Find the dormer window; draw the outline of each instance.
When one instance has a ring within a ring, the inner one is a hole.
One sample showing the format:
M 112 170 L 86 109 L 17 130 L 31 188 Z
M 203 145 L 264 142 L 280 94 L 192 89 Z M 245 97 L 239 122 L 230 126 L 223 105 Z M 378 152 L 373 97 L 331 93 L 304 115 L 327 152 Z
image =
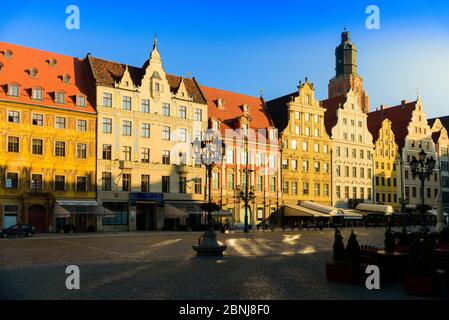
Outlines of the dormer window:
M 13 57 L 13 52 L 9 49 L 8 49 L 4 51 L 4 54 L 5 58 L 10 59 Z
M 221 98 L 217 100 L 217 104 L 218 108 L 223 109 L 225 108 L 225 100 Z
M 56 92 L 55 95 L 55 103 L 64 104 L 65 104 L 65 93 L 61 92 Z
M 249 106 L 246 104 L 245 103 L 242 107 L 244 113 L 248 113 L 249 111 Z
M 36 78 L 38 73 L 38 70 L 35 68 L 33 68 L 29 70 L 29 74 L 31 78 Z
M 32 97 L 30 97 L 34 100 L 38 100 L 41 101 L 43 100 L 43 93 L 42 89 L 38 88 L 32 88 Z
M 76 98 L 76 105 L 79 107 L 85 107 L 86 105 L 86 98 L 84 96 L 78 95 Z
M 19 95 L 19 86 L 16 84 L 9 84 L 8 87 L 8 95 L 11 96 L 18 97 Z
M 71 79 L 70 75 L 66 74 L 62 76 L 63 83 L 68 84 L 70 84 Z
M 217 120 L 213 120 L 212 125 L 212 129 L 215 131 L 219 131 L 219 121 Z
M 51 58 L 48 62 L 51 67 L 56 67 L 57 65 L 57 60 L 53 58 Z

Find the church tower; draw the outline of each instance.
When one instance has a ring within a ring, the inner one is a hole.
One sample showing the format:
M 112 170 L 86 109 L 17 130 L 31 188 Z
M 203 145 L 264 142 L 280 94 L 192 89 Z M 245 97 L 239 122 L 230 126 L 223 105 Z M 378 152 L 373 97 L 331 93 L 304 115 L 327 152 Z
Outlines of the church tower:
M 358 102 L 362 109 L 365 113 L 369 112 L 370 107 L 369 102 L 369 97 L 367 93 L 363 88 L 363 78 L 357 74 L 357 50 L 355 44 L 351 42 L 350 33 L 345 29 L 341 36 L 341 44 L 335 49 L 336 63 L 336 76 L 330 80 L 328 88 L 329 94 L 329 98 L 344 95 L 351 89 L 358 95 Z

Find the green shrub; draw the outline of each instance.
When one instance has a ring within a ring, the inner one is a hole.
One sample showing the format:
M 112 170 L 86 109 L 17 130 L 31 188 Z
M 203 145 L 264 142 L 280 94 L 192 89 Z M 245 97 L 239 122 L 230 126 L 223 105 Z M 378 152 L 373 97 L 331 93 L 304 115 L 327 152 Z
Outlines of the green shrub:
M 384 239 L 385 250 L 388 252 L 394 252 L 395 250 L 395 246 L 396 246 L 394 233 L 392 231 L 390 226 L 386 231 L 385 234 L 385 241 Z
M 334 242 L 333 247 L 333 258 L 335 262 L 340 262 L 344 260 L 345 258 L 345 251 L 343 239 L 341 232 L 337 227 L 335 230 Z
M 360 251 L 360 247 L 355 234 L 353 230 L 348 240 L 348 243 L 346 249 L 346 255 L 348 259 L 349 259 L 353 266 L 356 266 L 360 264 L 361 255 Z

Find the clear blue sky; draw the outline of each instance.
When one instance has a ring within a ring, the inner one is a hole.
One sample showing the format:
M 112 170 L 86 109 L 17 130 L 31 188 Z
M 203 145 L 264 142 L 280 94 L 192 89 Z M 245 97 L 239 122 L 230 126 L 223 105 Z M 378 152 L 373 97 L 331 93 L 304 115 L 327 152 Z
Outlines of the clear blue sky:
M 74 56 L 83 57 L 89 52 L 96 56 L 140 67 L 150 54 L 154 32 L 158 34 L 159 46 L 167 72 L 183 75 L 191 72 L 202 84 L 257 96 L 263 87 L 266 100 L 294 91 L 300 79 L 307 76 L 315 83 L 319 99 L 327 98 L 327 82 L 334 74 L 334 51 L 340 40 L 340 33 L 346 25 L 359 49 L 359 73 L 365 78 L 365 86 L 371 97 L 372 109 L 381 104 L 396 105 L 403 99 L 415 100 L 418 87 L 429 116 L 449 115 L 449 4 L 445 1 L 368 1 L 360 0 L 332 1 L 310 0 L 283 1 L 244 0 L 134 1 L 108 1 L 3 1 L 0 23 L 0 40 Z M 70 31 L 65 28 L 65 7 L 70 4 L 78 5 L 81 12 L 81 30 Z M 365 29 L 365 8 L 374 3 L 380 8 L 381 30 Z

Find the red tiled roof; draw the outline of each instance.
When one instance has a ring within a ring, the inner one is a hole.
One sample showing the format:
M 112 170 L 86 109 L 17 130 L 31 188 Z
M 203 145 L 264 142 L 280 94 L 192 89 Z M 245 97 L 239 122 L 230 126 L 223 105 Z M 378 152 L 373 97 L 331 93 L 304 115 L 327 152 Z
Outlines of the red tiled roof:
M 262 98 L 255 97 L 223 90 L 202 86 L 201 89 L 205 95 L 208 102 L 208 112 L 209 118 L 215 118 L 220 120 L 221 125 L 220 129 L 224 135 L 226 129 L 237 129 L 241 127 L 238 120 L 243 114 L 242 106 L 246 104 L 249 108 L 249 114 L 251 118 L 250 123 L 250 128 L 255 129 L 274 127 L 268 115 L 264 102 Z M 224 108 L 222 109 L 218 107 L 218 100 L 224 99 Z
M 381 110 L 373 111 L 375 112 L 368 113 L 368 118 L 370 122 L 374 123 L 382 122 L 385 118 L 389 119 L 392 123 L 392 129 L 394 133 L 396 142 L 400 151 L 404 147 L 406 138 L 408 134 L 408 126 L 412 119 L 412 114 L 416 107 L 417 101 L 408 103 L 404 103 L 400 105 L 392 107 L 385 107 Z
M 90 62 L 94 78 L 98 85 L 110 86 L 114 86 L 115 82 L 119 82 L 124 74 L 126 68 L 126 64 L 123 64 L 89 56 L 87 57 Z M 195 78 L 185 78 L 174 75 L 167 74 L 166 78 L 170 86 L 171 92 L 176 93 L 180 85 L 182 79 L 189 95 L 193 97 L 193 101 L 199 103 L 206 104 L 207 102 L 203 95 Z M 147 66 L 149 65 L 147 60 L 141 68 L 130 66 L 127 66 L 135 86 L 140 86 Z
M 91 113 L 95 113 L 92 93 L 88 84 L 87 71 L 83 60 L 59 54 L 39 50 L 2 42 L 0 42 L 0 65 L 2 65 L 0 72 L 0 100 L 14 101 L 34 105 L 38 105 L 61 109 Z M 43 101 L 31 100 L 31 89 L 39 86 L 43 91 Z M 8 84 L 14 83 L 19 85 L 19 97 L 7 96 Z M 54 94 L 59 91 L 64 92 L 66 99 L 66 104 L 58 104 L 54 102 Z M 82 95 L 86 97 L 86 107 L 80 107 L 76 105 L 76 95 Z M 32 69 L 37 69 L 37 76 L 33 78 L 29 75 Z M 70 78 L 70 83 L 63 83 L 63 75 L 68 75 Z M 12 57 L 8 58 L 4 55 L 9 49 L 12 53 Z M 56 59 L 56 65 L 52 67 L 49 63 L 51 59 Z
M 342 96 L 338 96 L 325 100 L 321 101 L 322 107 L 326 109 L 324 118 L 325 126 L 327 132 L 330 137 L 332 137 L 332 130 L 338 122 L 338 117 L 337 113 L 338 109 L 342 107 L 346 102 L 347 99 L 346 95 L 340 95 Z

